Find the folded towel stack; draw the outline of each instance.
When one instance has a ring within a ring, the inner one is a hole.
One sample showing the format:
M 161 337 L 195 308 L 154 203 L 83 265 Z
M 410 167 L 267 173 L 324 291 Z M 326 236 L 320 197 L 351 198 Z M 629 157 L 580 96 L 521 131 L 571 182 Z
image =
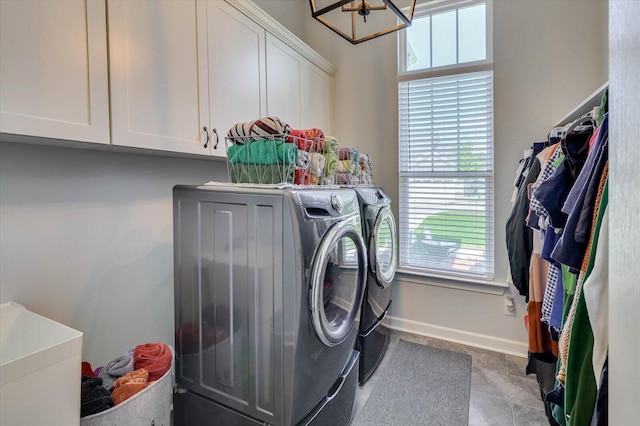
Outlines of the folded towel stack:
M 300 150 L 304 150 L 308 151 L 307 143 L 309 143 L 307 140 L 307 133 L 303 130 L 295 129 L 291 129 L 291 130 L 287 139 L 287 142 L 296 144 Z
M 359 162 L 361 170 L 360 177 L 360 184 L 365 185 L 373 185 L 373 176 L 371 162 L 370 158 L 368 154 L 361 153 L 359 157 Z
M 235 145 L 229 146 L 227 153 L 229 162 L 233 164 L 236 163 L 261 165 L 282 164 L 290 165 L 294 164 L 298 158 L 298 149 L 296 145 L 279 141 L 261 139 L 242 145 Z
M 227 148 L 230 176 L 232 182 L 238 182 L 264 184 L 275 184 L 285 182 L 293 182 L 294 168 L 299 161 L 302 165 L 307 159 L 299 154 L 299 150 L 295 144 L 274 140 L 259 139 L 242 145 L 232 145 Z
M 294 173 L 295 169 L 290 165 L 269 164 L 265 165 L 245 164 L 230 164 L 231 181 L 234 183 L 272 184 L 277 184 L 287 182 L 292 183 L 294 180 Z
M 323 131 L 317 128 L 312 128 L 304 131 L 306 135 L 307 140 L 306 150 L 310 152 L 314 151 L 317 152 L 324 152 L 325 146 L 325 136 Z
M 251 141 L 267 138 L 285 138 L 281 140 L 286 140 L 292 128 L 277 117 L 264 117 L 257 120 L 235 124 L 228 132 L 227 137 L 236 145 L 247 143 Z
M 309 174 L 318 176 L 322 176 L 324 172 L 326 160 L 325 156 L 316 152 L 310 154 Z
M 354 148 L 346 146 L 341 146 L 338 151 L 338 155 L 339 161 L 336 176 L 336 183 L 342 185 L 357 185 L 360 183 L 361 167 L 359 162 L 360 156 L 358 151 Z
M 229 175 L 232 182 L 267 184 L 290 182 L 302 185 L 318 185 L 333 184 L 333 175 L 339 168 L 339 143 L 335 137 L 326 136 L 320 128 L 294 129 L 277 117 L 271 116 L 252 121 L 235 124 L 227 133 L 227 152 Z M 354 167 L 358 165 L 358 159 L 352 156 L 342 167 Z

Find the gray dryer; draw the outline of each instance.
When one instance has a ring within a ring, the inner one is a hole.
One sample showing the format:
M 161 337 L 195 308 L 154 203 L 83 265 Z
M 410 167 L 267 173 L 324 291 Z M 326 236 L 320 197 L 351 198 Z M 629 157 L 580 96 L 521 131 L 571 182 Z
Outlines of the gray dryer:
M 397 260 L 397 246 L 395 222 L 391 207 L 391 200 L 380 187 L 354 186 L 353 189 L 357 192 L 362 219 L 363 233 L 368 251 L 368 277 L 361 312 L 360 329 L 357 348 L 360 352 L 359 375 L 359 383 L 364 384 L 376 369 L 384 357 L 390 338 L 390 331 L 380 325 L 389 313 L 392 306 L 391 285 L 395 275 Z
M 358 351 L 354 350 L 367 271 L 366 249 L 362 236 L 358 202 L 354 190 L 335 188 L 306 189 L 259 187 L 240 185 L 207 185 L 203 186 L 175 186 L 174 191 L 175 324 L 176 374 L 177 391 L 174 400 L 174 424 L 194 426 L 217 424 L 232 425 L 348 425 L 351 418 L 357 384 Z

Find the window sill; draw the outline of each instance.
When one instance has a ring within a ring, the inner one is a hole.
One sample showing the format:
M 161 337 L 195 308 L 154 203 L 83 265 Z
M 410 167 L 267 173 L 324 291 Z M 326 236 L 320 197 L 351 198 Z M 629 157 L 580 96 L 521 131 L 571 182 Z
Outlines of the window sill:
M 417 284 L 434 286 L 494 295 L 503 295 L 509 286 L 509 283 L 490 280 L 486 280 L 469 278 L 452 275 L 442 275 L 421 273 L 410 270 L 397 269 L 395 277 L 396 280 L 406 282 Z

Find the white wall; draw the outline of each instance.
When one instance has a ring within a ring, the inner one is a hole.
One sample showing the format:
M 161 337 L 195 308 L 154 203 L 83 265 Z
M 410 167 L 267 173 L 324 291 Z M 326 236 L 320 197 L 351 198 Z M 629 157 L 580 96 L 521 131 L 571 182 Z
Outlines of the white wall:
M 172 187 L 176 184 L 199 184 L 211 180 L 227 180 L 224 162 L 180 159 L 153 156 L 16 144 L 1 142 L 0 150 L 0 302 L 15 301 L 33 311 L 84 332 L 83 357 L 95 366 L 102 365 L 137 344 L 159 341 L 173 345 L 173 232 Z
M 607 0 L 494 0 L 494 64 L 495 106 L 496 280 L 506 282 L 507 260 L 504 228 L 510 209 L 510 197 L 515 170 L 523 151 L 534 141 L 544 140 L 551 127 L 575 106 L 607 81 Z M 386 190 L 395 201 L 398 197 L 397 140 L 397 40 L 395 35 L 387 35 L 356 46 L 351 45 L 312 18 L 308 7 L 304 18 L 296 18 L 283 13 L 294 0 L 259 0 L 255 2 L 290 29 L 304 19 L 306 27 L 303 39 L 337 67 L 335 136 L 345 145 L 351 145 L 372 155 L 375 182 Z M 393 315 L 397 327 L 411 327 L 414 331 L 455 339 L 467 338 L 470 343 L 489 345 L 504 350 L 516 348 L 526 354 L 526 334 L 522 319 L 525 309 L 524 297 L 516 296 L 518 317 L 504 317 L 502 296 L 477 293 L 399 280 L 395 286 Z M 518 293 L 512 288 L 506 293 Z

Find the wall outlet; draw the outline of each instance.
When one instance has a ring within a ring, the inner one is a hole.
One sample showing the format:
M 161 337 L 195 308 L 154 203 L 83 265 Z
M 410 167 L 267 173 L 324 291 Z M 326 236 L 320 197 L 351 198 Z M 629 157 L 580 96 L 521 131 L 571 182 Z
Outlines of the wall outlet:
M 516 306 L 513 297 L 508 296 L 504 296 L 504 315 L 509 316 L 516 316 Z

